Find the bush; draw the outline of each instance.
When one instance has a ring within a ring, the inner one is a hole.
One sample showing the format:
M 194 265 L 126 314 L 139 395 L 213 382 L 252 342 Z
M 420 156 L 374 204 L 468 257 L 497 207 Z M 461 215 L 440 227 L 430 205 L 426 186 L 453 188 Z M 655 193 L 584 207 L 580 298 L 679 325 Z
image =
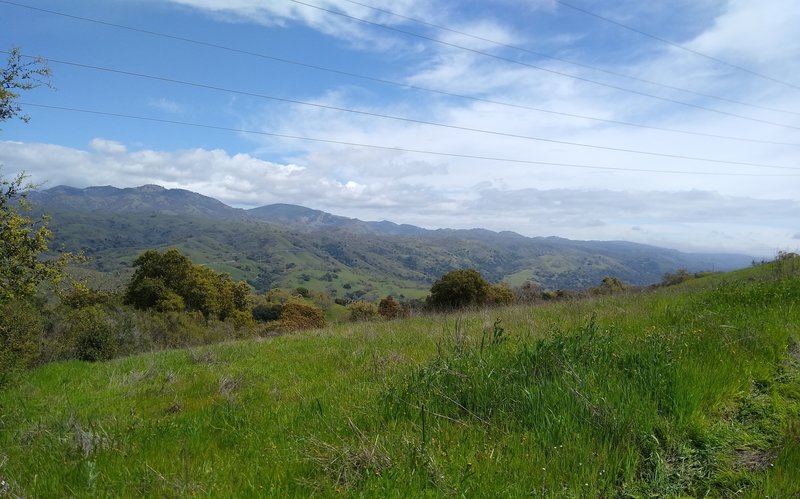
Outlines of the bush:
M 679 269 L 672 273 L 665 273 L 662 279 L 661 284 L 663 286 L 670 286 L 679 284 L 683 282 L 692 278 L 692 274 L 685 269 Z
M 14 301 L 0 306 L 0 387 L 7 383 L 17 372 L 30 367 L 38 360 L 39 352 L 38 339 L 42 329 L 39 313 L 30 302 L 18 301 Z
M 479 272 L 473 269 L 467 270 L 456 270 L 447 273 L 434 283 L 431 289 L 431 294 L 428 300 L 429 305 L 436 309 L 452 309 L 485 304 L 488 296 L 490 287 L 488 283 Z
M 381 300 L 378 306 L 378 311 L 381 316 L 389 320 L 394 319 L 400 317 L 404 315 L 404 311 L 402 306 L 391 296 L 388 296 Z
M 542 296 L 543 290 L 539 284 L 528 280 L 520 287 L 515 289 L 514 292 L 515 299 L 518 303 L 527 304 L 532 304 L 542 300 Z
M 350 313 L 350 321 L 361 321 L 372 320 L 379 317 L 379 309 L 375 304 L 362 301 L 358 301 L 350 304 L 347 307 Z
M 487 303 L 494 306 L 511 305 L 514 301 L 514 293 L 508 285 L 504 283 L 498 283 L 489 287 L 487 298 Z
M 323 310 L 315 306 L 299 300 L 290 300 L 283 306 L 279 320 L 281 328 L 291 331 L 306 329 L 311 329 L 326 327 L 326 320 Z
M 259 322 L 267 322 L 279 320 L 283 305 L 279 303 L 264 303 L 254 306 L 252 313 L 253 319 Z
M 95 305 L 99 305 L 108 303 L 113 299 L 113 295 L 109 292 L 105 291 L 99 291 L 91 288 L 80 282 L 77 282 L 72 285 L 72 289 L 64 294 L 61 298 L 62 303 L 71 308 L 76 309 L 82 308 Z
M 95 305 L 75 310 L 71 318 L 71 334 L 75 342 L 75 356 L 80 360 L 93 362 L 112 359 L 117 355 L 119 344 L 114 325 L 105 312 L 100 306 Z

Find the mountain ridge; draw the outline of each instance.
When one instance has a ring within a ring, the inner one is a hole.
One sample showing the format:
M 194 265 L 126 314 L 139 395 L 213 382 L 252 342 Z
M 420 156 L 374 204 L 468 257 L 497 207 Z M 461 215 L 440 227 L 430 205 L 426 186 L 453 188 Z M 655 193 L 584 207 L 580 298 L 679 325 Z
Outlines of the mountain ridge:
M 49 215 L 57 244 L 71 251 L 84 251 L 100 271 L 126 270 L 139 252 L 152 248 L 178 247 L 193 259 L 247 281 L 260 291 L 275 287 L 307 287 L 350 299 L 373 299 L 384 293 L 422 295 L 440 275 L 457 268 L 476 268 L 491 281 L 504 281 L 515 287 L 529 280 L 549 289 L 583 288 L 596 285 L 606 274 L 640 286 L 659 281 L 664 273 L 684 268 L 690 271 L 735 269 L 751 264 L 752 256 L 731 254 L 696 254 L 625 241 L 578 241 L 552 236 L 529 237 L 510 231 L 497 232 L 486 229 L 428 229 L 386 221 L 367 222 L 297 205 L 279 203 L 248 209 L 234 208 L 207 196 L 187 190 L 148 185 L 131 188 L 98 186 L 80 189 L 63 185 L 30 194 L 30 201 L 38 210 Z

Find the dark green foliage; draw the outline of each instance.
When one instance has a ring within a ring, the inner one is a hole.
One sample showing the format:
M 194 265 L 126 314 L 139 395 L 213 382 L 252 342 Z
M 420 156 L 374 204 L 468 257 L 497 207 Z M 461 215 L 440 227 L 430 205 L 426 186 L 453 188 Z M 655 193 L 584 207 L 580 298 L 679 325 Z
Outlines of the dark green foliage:
M 162 253 L 156 250 L 149 250 L 138 257 L 134 262 L 136 270 L 125 292 L 125 302 L 141 309 L 153 309 L 164 312 L 188 310 L 201 312 L 205 318 L 214 317 L 224 320 L 236 311 L 245 311 L 248 307 L 249 286 L 242 282 L 236 284 L 226 275 L 218 273 L 204 266 L 194 264 L 176 249 L 171 249 Z
M 431 294 L 428 300 L 430 306 L 436 309 L 452 309 L 470 306 L 483 305 L 488 298 L 490 287 L 489 283 L 483 278 L 479 272 L 473 269 L 466 270 L 455 270 L 447 273 L 434 283 L 431 289 Z
M 282 308 L 282 304 L 278 303 L 264 303 L 255 306 L 252 311 L 252 315 L 254 320 L 261 322 L 277 321 L 279 319 Z
M 73 312 L 70 317 L 71 327 L 71 334 L 75 341 L 74 354 L 78 359 L 86 361 L 96 361 L 109 360 L 117 355 L 119 347 L 118 331 L 113 321 L 108 317 L 103 308 L 95 305 L 82 308 Z
M 0 387 L 6 384 L 16 373 L 33 365 L 39 357 L 39 347 L 38 340 L 42 325 L 39 313 L 29 301 L 14 301 L 0 305 Z

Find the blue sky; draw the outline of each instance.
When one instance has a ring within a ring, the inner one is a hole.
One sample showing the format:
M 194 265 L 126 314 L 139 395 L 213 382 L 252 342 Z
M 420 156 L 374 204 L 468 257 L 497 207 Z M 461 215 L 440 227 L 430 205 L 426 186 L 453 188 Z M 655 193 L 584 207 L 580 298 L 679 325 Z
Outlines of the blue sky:
M 294 203 L 366 220 L 389 220 L 428 227 L 481 228 L 580 239 L 627 240 L 696 251 L 735 251 L 764 256 L 800 247 L 800 37 L 800 12 L 794 0 L 617 0 L 500 0 L 435 2 L 424 0 L 123 0 L 86 1 L 0 0 L 0 50 L 18 46 L 24 53 L 49 59 L 54 89 L 38 88 L 23 96 L 23 102 L 202 125 L 192 126 L 24 106 L 32 122 L 5 122 L 0 133 L 0 160 L 5 176 L 21 170 L 44 184 L 135 186 L 150 183 L 200 192 L 236 206 L 249 207 L 279 202 Z M 288 139 L 280 135 L 323 139 L 319 141 Z

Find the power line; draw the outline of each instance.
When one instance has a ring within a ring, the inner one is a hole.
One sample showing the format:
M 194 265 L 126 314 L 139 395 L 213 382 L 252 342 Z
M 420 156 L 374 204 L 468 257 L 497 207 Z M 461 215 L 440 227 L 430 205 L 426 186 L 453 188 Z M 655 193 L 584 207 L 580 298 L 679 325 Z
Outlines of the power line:
M 342 112 L 375 118 L 386 119 L 449 129 L 511 138 L 608 151 L 701 162 L 790 170 L 800 170 L 800 167 L 783 166 L 748 162 L 721 160 L 717 159 L 613 147 L 562 140 L 469 127 L 385 114 L 317 103 L 233 89 L 206 84 L 151 75 L 104 67 L 52 60 L 52 62 L 105 72 L 164 82 L 246 96 L 333 111 Z
M 529 68 L 567 78 L 611 89 L 675 104 L 756 122 L 766 123 L 771 125 L 791 127 L 791 126 L 750 117 L 709 107 L 678 100 L 603 82 L 528 63 L 460 45 L 435 38 L 353 16 L 348 14 L 298 0 L 288 0 L 288 1 L 355 21 L 439 44 Z
M 652 85 L 671 90 L 683 92 L 698 96 L 758 109 L 793 115 L 800 115 L 800 112 L 789 111 L 718 96 L 670 85 L 618 72 L 544 53 L 518 46 L 498 41 L 445 26 L 421 19 L 408 16 L 386 9 L 380 8 L 353 0 L 342 0 L 346 2 L 426 26 L 489 43 L 499 47 L 510 49 L 584 68 L 614 76 Z
M 26 106 L 55 110 L 158 123 L 248 134 L 353 147 L 359 147 L 399 152 L 458 158 L 531 165 L 545 166 L 642 173 L 679 174 L 709 176 L 760 177 L 800 177 L 800 174 L 772 174 L 668 170 L 616 167 L 592 165 L 525 160 L 509 158 L 473 155 L 388 146 L 336 140 L 277 133 L 198 123 L 109 112 L 72 107 L 48 105 L 26 102 L 19 103 Z
M 139 33 L 241 54 L 315 70 L 322 71 L 408 89 L 475 101 L 538 112 L 611 124 L 690 135 L 720 139 L 786 146 L 796 146 L 800 144 L 722 135 L 649 125 L 618 120 L 607 119 L 565 112 L 459 94 L 369 76 L 301 62 L 260 53 L 184 37 L 104 21 L 25 5 L 5 0 L 0 0 L 0 2 L 36 11 Z M 711 109 L 707 109 L 713 112 L 783 128 L 800 128 L 766 120 L 762 120 Z
M 563 6 L 580 12 L 603 21 L 671 46 L 687 52 L 729 67 L 772 82 L 796 89 L 800 89 L 800 85 L 795 84 L 778 79 L 726 61 L 718 58 L 695 50 L 636 28 L 582 8 L 562 0 L 556 0 L 556 2 Z

